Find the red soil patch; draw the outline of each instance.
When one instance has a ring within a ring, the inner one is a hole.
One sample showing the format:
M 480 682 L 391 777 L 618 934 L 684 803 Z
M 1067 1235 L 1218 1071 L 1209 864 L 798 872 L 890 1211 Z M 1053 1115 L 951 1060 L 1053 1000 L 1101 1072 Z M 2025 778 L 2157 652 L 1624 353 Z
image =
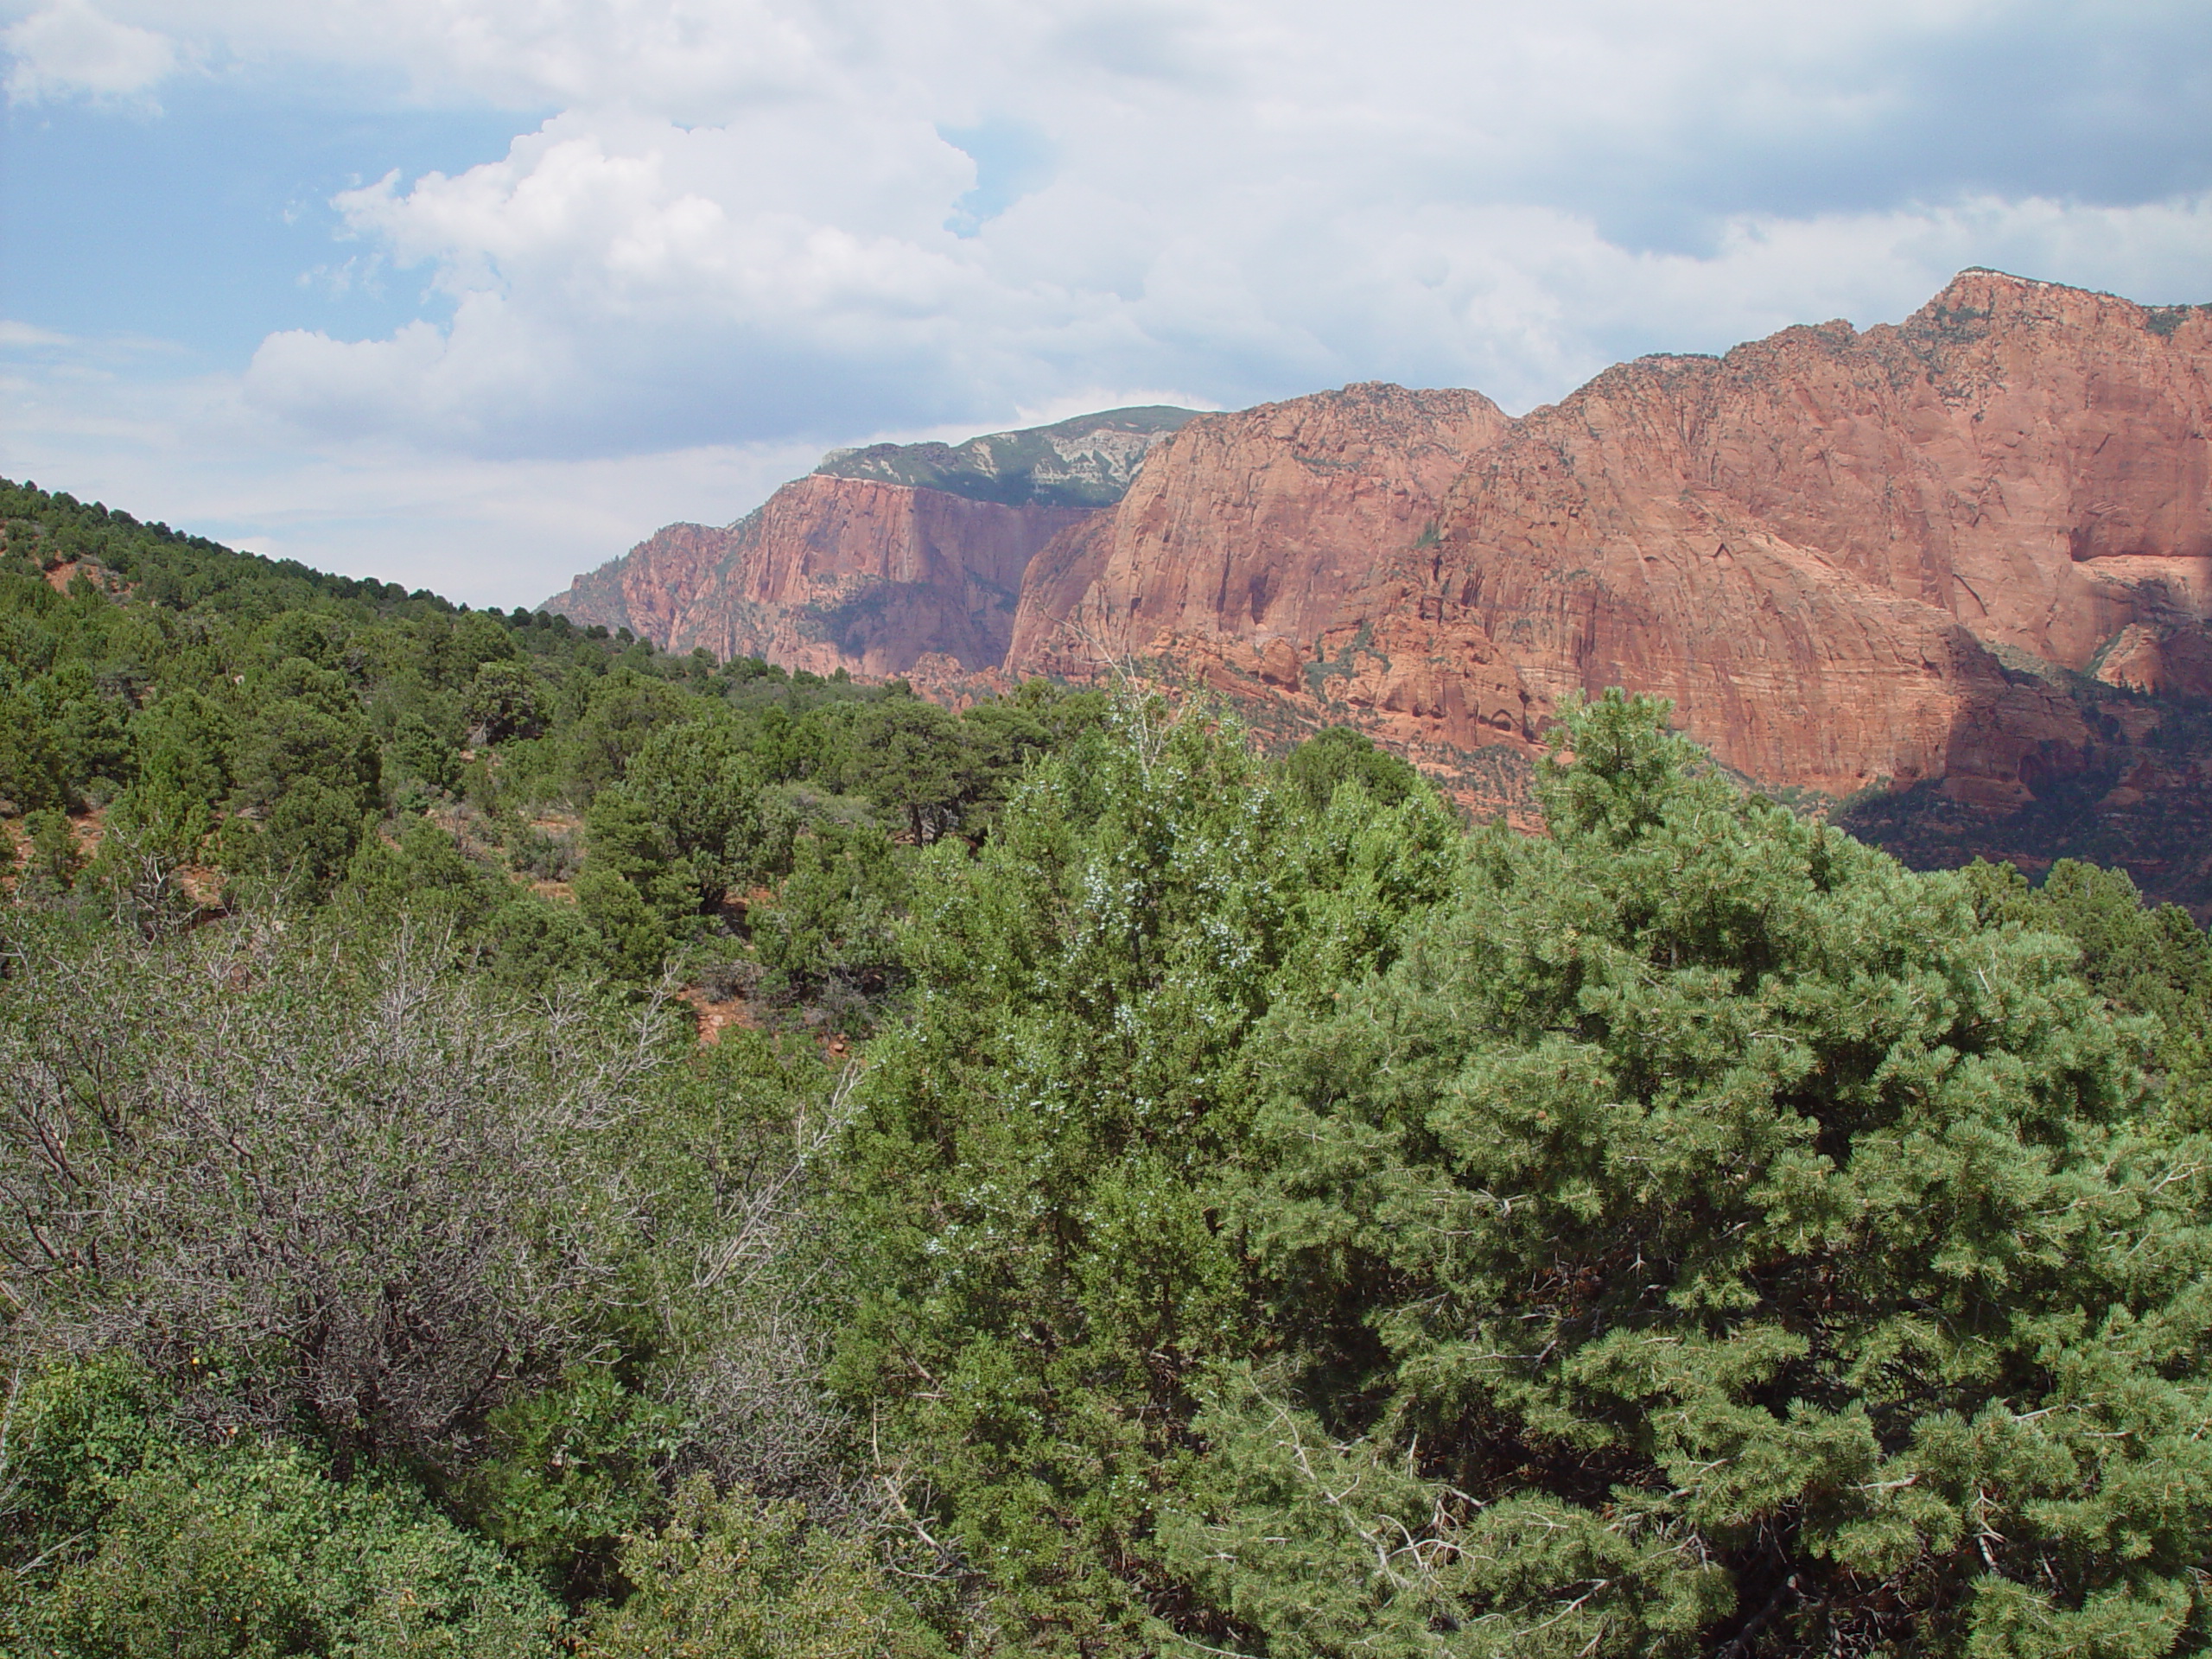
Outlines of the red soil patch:
M 686 987 L 677 995 L 693 1009 L 698 1039 L 702 1045 L 712 1046 L 732 1027 L 752 1030 L 762 1030 L 762 1025 L 742 998 L 715 1000 L 699 987 Z

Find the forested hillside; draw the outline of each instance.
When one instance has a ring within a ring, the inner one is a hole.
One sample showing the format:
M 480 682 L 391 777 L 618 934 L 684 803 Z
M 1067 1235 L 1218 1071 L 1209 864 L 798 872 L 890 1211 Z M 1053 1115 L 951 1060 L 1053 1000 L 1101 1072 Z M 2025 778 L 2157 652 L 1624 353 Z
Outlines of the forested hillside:
M 888 687 L 685 656 L 538 613 L 494 614 L 238 554 L 27 486 L 0 486 L 0 786 L 10 860 L 0 930 L 0 1297 L 9 1378 L 0 1426 L 0 1651 L 58 1655 L 1134 1656 L 2164 1655 L 2212 1644 L 2212 950 L 2184 912 L 2143 906 L 2125 875 L 2062 861 L 2037 887 L 2001 865 L 1925 875 L 1733 785 L 1643 699 L 1569 703 L 1538 774 L 1547 836 L 1470 824 L 1406 764 L 1342 728 L 1271 756 L 1205 702 L 1031 684 L 957 715 Z

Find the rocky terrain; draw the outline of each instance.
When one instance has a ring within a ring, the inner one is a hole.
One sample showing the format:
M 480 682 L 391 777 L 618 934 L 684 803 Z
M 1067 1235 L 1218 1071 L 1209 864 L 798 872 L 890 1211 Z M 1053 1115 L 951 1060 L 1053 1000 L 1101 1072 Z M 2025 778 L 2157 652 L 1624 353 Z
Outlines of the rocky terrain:
M 1116 505 L 1089 508 L 957 497 L 919 481 L 958 477 L 960 449 L 904 462 L 866 450 L 826 463 L 869 476 L 800 480 L 732 532 L 726 553 L 674 526 L 556 601 L 580 619 L 620 620 L 672 648 L 758 651 L 794 666 L 1085 677 L 1140 662 L 1237 698 L 1263 729 L 1352 721 L 1397 743 L 1474 801 L 1513 809 L 1545 725 L 1564 697 L 1618 684 L 1674 698 L 1682 725 L 1745 779 L 1853 822 L 1929 862 L 1980 849 L 2034 861 L 2095 841 L 2158 888 L 2212 899 L 2212 868 L 2185 828 L 2212 802 L 2212 757 L 2192 712 L 2212 690 L 2212 308 L 2163 308 L 1986 271 L 1966 271 L 1902 325 L 1798 327 L 1715 358 L 1656 356 L 1612 368 L 1558 404 L 1510 421 L 1478 393 L 1364 385 L 1186 423 L 1154 444 Z
M 784 486 L 756 512 L 728 527 L 671 524 L 546 602 L 544 608 L 582 623 L 626 628 L 671 651 L 760 655 L 795 670 L 944 679 L 999 668 L 1006 657 L 1022 578 L 1032 557 L 1059 532 L 1080 525 L 1121 499 L 1148 449 L 1188 419 L 1192 411 L 1154 406 L 1109 411 L 1033 429 L 983 435 L 959 444 L 879 445 L 832 453 L 814 474 Z
M 834 451 L 817 467 L 817 474 L 909 485 L 1004 505 L 1096 508 L 1113 505 L 1122 499 L 1154 443 L 1189 421 L 1194 411 L 1167 406 L 1141 406 L 1077 417 L 1051 425 L 975 437 L 960 443 L 883 444 Z

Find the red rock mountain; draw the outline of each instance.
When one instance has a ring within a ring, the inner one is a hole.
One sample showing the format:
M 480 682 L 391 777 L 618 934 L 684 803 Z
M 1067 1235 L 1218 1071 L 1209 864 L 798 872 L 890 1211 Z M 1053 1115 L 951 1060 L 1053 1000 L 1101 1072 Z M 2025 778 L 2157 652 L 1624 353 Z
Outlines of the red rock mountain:
M 1878 779 L 1948 779 L 1956 797 L 2017 805 L 2042 774 L 2080 769 L 2095 741 L 2065 671 L 2165 690 L 2212 694 L 2204 619 L 2212 613 L 2212 315 L 2150 312 L 2120 299 L 1971 271 L 1900 327 L 1801 327 L 1716 358 L 1653 357 L 1611 370 L 1565 400 L 1510 423 L 1447 410 L 1444 395 L 1365 387 L 1191 423 L 1150 461 L 1111 524 L 1039 561 L 1026 588 L 1008 669 L 1079 673 L 1087 657 L 1146 657 L 1205 666 L 1223 688 L 1278 686 L 1322 715 L 1344 711 L 1405 741 L 1456 748 L 1531 744 L 1562 696 L 1621 684 L 1674 697 L 1684 724 L 1727 764 L 1763 782 L 1844 794 Z
M 760 511 L 725 530 L 683 524 L 665 527 L 621 559 L 582 578 L 546 607 L 581 622 L 626 627 L 671 651 L 706 648 L 720 658 L 757 654 L 790 668 L 885 677 L 907 673 L 922 663 L 972 671 L 998 667 L 1005 658 L 1023 574 L 1033 556 L 1060 531 L 1091 518 L 1095 510 L 983 503 L 925 487 L 814 475 L 782 486 Z
M 1414 391 L 1374 384 L 1190 422 L 1147 461 L 1116 512 L 1061 538 L 1033 568 L 1024 587 L 1007 666 L 1077 676 L 1096 669 L 1101 652 L 1121 656 L 1223 651 L 1266 662 L 1263 675 L 1286 689 L 1301 684 L 1300 660 L 1324 633 L 1358 610 L 1379 560 L 1430 535 L 1446 494 L 1474 459 L 1505 438 L 1512 424 L 1489 398 L 1471 391 Z
M 1986 271 L 1967 271 L 1901 326 L 1796 327 L 1717 357 L 1651 357 L 1612 368 L 1559 404 L 1510 421 L 1478 393 L 1361 385 L 1232 414 L 1197 416 L 1157 443 L 1118 505 L 1090 512 L 976 501 L 863 479 L 802 480 L 729 533 L 673 526 L 559 601 L 582 620 L 620 620 L 667 646 L 762 652 L 791 665 L 887 673 L 932 665 L 1085 677 L 1135 658 L 1201 677 L 1284 728 L 1351 719 L 1461 779 L 1507 777 L 1564 696 L 1618 684 L 1673 697 L 1682 724 L 1727 765 L 1763 785 L 1841 796 L 1877 783 L 1936 789 L 1959 810 L 2017 814 L 2068 793 L 2122 808 L 2212 785 L 2212 767 L 2153 736 L 2177 700 L 2212 694 L 2212 308 L 2159 308 Z
M 626 628 L 672 652 L 704 647 L 720 658 L 759 654 L 789 668 L 886 677 L 917 671 L 940 678 L 998 669 L 1006 657 L 1021 583 L 1032 557 L 1059 532 L 1086 523 L 1122 495 L 1148 449 L 1189 417 L 1191 410 L 1149 407 L 1114 410 L 1041 428 L 975 438 L 956 448 L 936 443 L 837 451 L 814 474 L 781 487 L 760 509 L 728 528 L 671 524 L 547 602 L 546 608 L 585 623 Z

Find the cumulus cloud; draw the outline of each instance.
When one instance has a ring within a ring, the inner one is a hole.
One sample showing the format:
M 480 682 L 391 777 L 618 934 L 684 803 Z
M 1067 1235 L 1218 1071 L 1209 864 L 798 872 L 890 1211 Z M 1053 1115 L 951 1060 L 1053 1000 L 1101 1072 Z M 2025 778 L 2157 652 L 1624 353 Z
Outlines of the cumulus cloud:
M 489 454 L 582 454 L 812 435 L 827 442 L 880 429 L 991 418 L 1098 381 L 1192 386 L 1232 404 L 1367 377 L 1478 385 L 1513 407 L 1553 397 L 1615 358 L 1651 349 L 1715 349 L 1790 321 L 1844 315 L 1863 323 L 1902 315 L 1961 265 L 1984 262 L 2158 297 L 2212 251 L 2204 197 L 2118 206 L 1982 194 L 1868 211 L 1731 213 L 1689 249 L 1637 245 L 1570 205 L 1404 196 L 1368 188 L 1359 169 L 1270 168 L 1252 154 L 1224 181 L 1064 163 L 1038 188 L 963 223 L 979 169 L 938 130 L 892 111 L 851 121 L 779 167 L 780 111 L 690 130 L 639 116 L 565 115 L 465 175 L 384 181 L 340 199 L 354 233 L 431 270 L 452 314 L 373 342 L 276 334 L 257 353 L 246 383 L 256 404 L 318 433 L 406 432 Z
M 0 470 L 275 556 L 296 558 L 321 569 L 425 588 L 474 605 L 533 604 L 672 517 L 727 524 L 819 458 L 811 444 L 703 445 L 621 459 L 487 459 L 371 438 L 302 445 L 241 401 L 234 378 L 218 373 L 142 380 L 99 344 L 46 340 L 36 353 L 10 350 L 10 335 L 0 330 Z
M 581 452 L 811 434 L 833 438 L 1039 404 L 1099 379 L 1201 386 L 1230 402 L 1364 375 L 1476 381 L 1510 403 L 1551 396 L 1620 350 L 1710 346 L 1812 311 L 1895 315 L 1962 264 L 2002 256 L 2042 275 L 2163 288 L 2202 261 L 2212 143 L 2185 117 L 2211 60 L 2184 6 L 2107 10 L 1962 0 L 1790 9 L 1740 0 L 1671 6 L 1599 0 L 1554 8 L 1414 5 L 1350 12 L 1321 0 L 1211 0 L 1166 9 L 1142 0 L 916 0 L 902 4 L 480 3 L 460 14 L 399 1 L 386 35 L 421 84 L 492 71 L 512 93 L 571 105 L 499 158 L 453 177 L 390 178 L 339 200 L 353 234 L 429 272 L 451 315 L 375 342 L 275 335 L 254 361 L 250 395 L 315 432 L 408 431 L 492 453 Z
M 334 205 L 365 262 L 420 275 L 420 314 L 378 338 L 297 327 L 269 334 L 232 393 L 238 416 L 268 442 L 326 453 L 413 453 L 499 471 L 683 454 L 792 454 L 889 433 L 983 429 L 1118 388 L 1177 387 L 1185 400 L 1232 405 L 1363 378 L 1478 385 L 1514 409 L 1556 397 L 1610 361 L 1650 349 L 1714 350 L 1796 321 L 1896 319 L 1964 264 L 1986 264 L 2165 302 L 2197 298 L 2212 257 L 2212 43 L 2197 0 L 1866 0 L 1847 8 L 1743 0 L 1423 0 L 1349 10 L 1334 0 L 105 0 L 116 29 L 210 65 L 328 66 L 386 76 L 416 102 L 529 111 L 504 153 L 450 173 L 399 174 L 377 156 Z M 69 0 L 11 27 L 9 41 L 41 19 L 97 16 Z
M 10 60 L 4 86 L 10 102 L 33 104 L 74 96 L 118 102 L 140 100 L 179 67 L 179 54 L 170 39 L 153 30 L 110 20 L 82 0 L 60 0 L 0 29 L 0 42 Z

